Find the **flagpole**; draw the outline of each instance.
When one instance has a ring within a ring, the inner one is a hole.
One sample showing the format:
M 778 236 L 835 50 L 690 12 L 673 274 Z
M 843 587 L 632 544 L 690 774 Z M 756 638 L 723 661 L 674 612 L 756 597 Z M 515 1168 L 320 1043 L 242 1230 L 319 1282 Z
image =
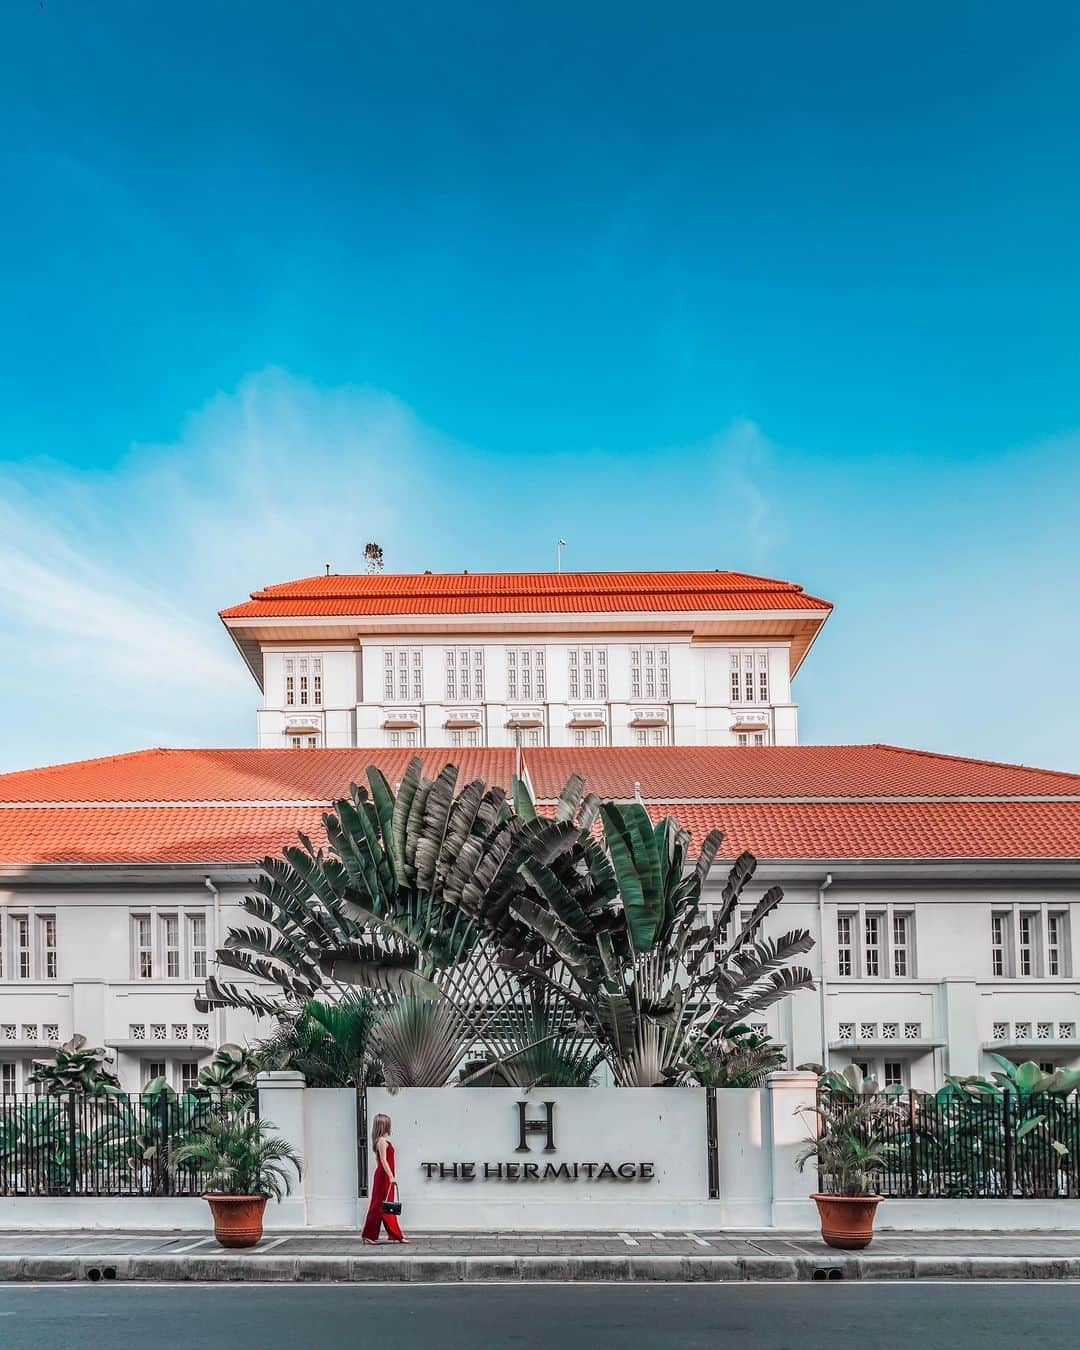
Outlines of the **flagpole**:
M 515 776 L 520 783 L 522 776 L 522 766 L 521 761 L 522 755 L 521 732 L 520 724 L 515 724 L 514 728 L 515 746 Z

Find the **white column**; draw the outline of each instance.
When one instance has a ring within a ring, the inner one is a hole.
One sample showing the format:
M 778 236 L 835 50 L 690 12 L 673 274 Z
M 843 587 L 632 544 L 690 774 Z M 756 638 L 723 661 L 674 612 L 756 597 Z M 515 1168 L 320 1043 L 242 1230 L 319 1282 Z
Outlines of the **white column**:
M 308 1165 L 304 1102 L 305 1094 L 305 1079 L 301 1073 L 292 1071 L 259 1073 L 257 1080 L 259 1118 L 272 1124 L 275 1133 L 287 1140 L 300 1156 L 302 1169 L 306 1172 Z M 289 1167 L 293 1185 L 292 1193 L 279 1204 L 271 1200 L 267 1207 L 265 1223 L 267 1228 L 302 1228 L 306 1226 L 306 1208 L 304 1183 L 296 1179 L 293 1169 Z
M 797 1113 L 801 1107 L 816 1106 L 817 1078 L 812 1072 L 776 1072 L 768 1076 L 765 1109 L 772 1170 L 772 1222 L 774 1227 L 789 1229 L 813 1229 L 817 1223 L 816 1210 L 809 1197 L 817 1188 L 816 1168 L 811 1162 L 801 1174 L 795 1166 L 795 1158 L 815 1131 L 815 1118 L 809 1113 Z

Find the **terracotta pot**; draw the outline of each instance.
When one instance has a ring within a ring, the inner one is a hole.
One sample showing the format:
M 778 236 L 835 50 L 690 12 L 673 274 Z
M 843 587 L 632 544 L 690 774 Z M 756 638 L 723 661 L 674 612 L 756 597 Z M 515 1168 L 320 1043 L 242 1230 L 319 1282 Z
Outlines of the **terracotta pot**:
M 257 1245 L 263 1234 L 263 1216 L 268 1197 L 264 1195 L 244 1196 L 233 1196 L 209 1194 L 204 1197 L 209 1204 L 213 1218 L 215 1236 L 220 1245 L 230 1248 L 247 1248 Z
M 882 1200 L 882 1196 L 845 1197 L 817 1193 L 812 1195 L 819 1211 L 821 1234 L 825 1243 L 831 1247 L 849 1250 L 863 1249 L 871 1243 L 876 1209 Z

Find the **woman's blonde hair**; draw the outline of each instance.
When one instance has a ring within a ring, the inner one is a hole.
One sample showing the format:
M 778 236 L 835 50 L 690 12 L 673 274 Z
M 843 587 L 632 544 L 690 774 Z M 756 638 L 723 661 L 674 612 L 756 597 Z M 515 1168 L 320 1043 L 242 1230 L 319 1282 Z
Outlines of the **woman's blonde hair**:
M 372 1123 L 371 1134 L 371 1140 L 372 1146 L 374 1149 L 379 1139 L 390 1134 L 391 1130 L 391 1119 L 388 1115 L 380 1113 L 376 1115 Z

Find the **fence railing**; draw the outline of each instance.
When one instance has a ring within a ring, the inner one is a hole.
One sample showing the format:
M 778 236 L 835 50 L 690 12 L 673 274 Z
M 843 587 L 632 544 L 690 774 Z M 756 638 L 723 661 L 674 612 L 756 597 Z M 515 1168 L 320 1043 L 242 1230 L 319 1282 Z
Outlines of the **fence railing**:
M 219 1107 L 210 1099 L 185 1095 L 179 1097 L 156 1093 L 99 1096 L 14 1094 L 0 1096 L 0 1196 L 196 1196 L 202 1194 L 203 1177 L 197 1165 L 185 1165 L 173 1172 L 169 1167 L 170 1153 L 206 1123 Z
M 884 1122 L 886 1166 L 880 1175 L 880 1194 L 893 1198 L 1053 1199 L 1080 1196 L 1080 1096 L 1018 1095 L 937 1098 L 919 1094 L 887 1099 L 894 1109 Z

